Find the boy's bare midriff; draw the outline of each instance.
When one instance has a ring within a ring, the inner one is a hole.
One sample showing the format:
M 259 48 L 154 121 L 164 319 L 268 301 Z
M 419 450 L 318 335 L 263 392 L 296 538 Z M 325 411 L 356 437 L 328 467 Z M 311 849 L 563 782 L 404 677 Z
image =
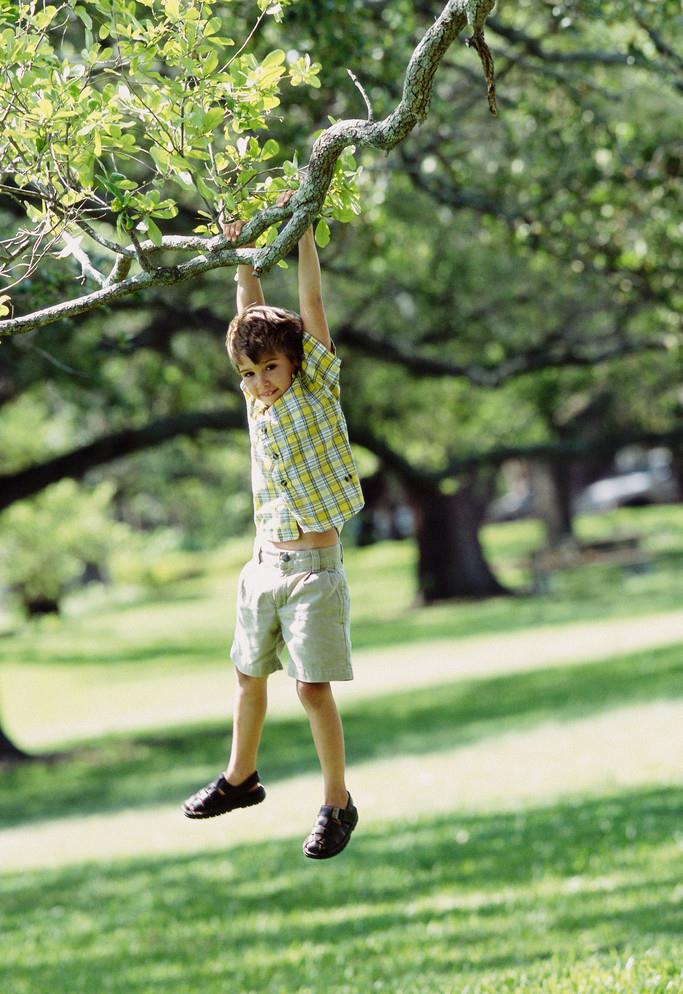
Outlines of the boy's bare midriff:
M 299 529 L 299 538 L 283 542 L 277 542 L 269 540 L 264 540 L 262 545 L 284 551 L 294 551 L 326 548 L 334 546 L 339 543 L 339 534 L 336 528 L 332 528 L 322 532 L 302 532 Z

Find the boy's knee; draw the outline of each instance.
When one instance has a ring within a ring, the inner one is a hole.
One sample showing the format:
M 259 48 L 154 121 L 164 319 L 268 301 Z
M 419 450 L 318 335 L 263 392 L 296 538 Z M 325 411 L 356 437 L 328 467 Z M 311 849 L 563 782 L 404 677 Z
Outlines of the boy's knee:
M 328 700 L 330 693 L 330 686 L 329 682 L 309 682 L 297 681 L 297 689 L 298 695 L 304 706 L 316 707 Z
M 247 693 L 261 693 L 268 677 L 258 677 L 248 675 L 235 668 L 236 676 L 240 689 Z

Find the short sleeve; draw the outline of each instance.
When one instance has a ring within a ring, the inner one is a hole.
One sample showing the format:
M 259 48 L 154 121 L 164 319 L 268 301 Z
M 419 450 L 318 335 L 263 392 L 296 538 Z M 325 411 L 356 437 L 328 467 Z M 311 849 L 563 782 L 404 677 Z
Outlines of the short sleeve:
M 304 331 L 303 336 L 303 349 L 304 357 L 301 371 L 309 389 L 313 390 L 325 388 L 336 394 L 339 389 L 339 375 L 341 362 L 335 351 L 330 351 L 317 339 Z

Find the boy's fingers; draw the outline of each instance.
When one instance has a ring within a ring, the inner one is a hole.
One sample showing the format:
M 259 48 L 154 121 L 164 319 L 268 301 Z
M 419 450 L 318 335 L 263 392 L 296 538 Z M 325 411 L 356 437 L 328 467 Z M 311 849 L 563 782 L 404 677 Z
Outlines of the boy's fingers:
M 240 220 L 223 223 L 223 234 L 230 240 L 235 240 L 240 234 L 246 222 L 241 220 Z

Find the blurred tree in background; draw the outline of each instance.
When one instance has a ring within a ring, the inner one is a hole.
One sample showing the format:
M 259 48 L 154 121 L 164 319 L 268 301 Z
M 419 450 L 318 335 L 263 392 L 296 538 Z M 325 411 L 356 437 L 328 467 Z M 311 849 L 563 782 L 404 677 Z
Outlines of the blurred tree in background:
M 344 397 L 352 438 L 401 479 L 415 509 L 420 550 L 419 585 L 424 599 L 497 593 L 502 589 L 481 551 L 477 532 L 505 459 L 534 456 L 548 468 L 561 510 L 559 537 L 572 531 L 568 481 L 572 464 L 600 452 L 603 463 L 627 440 L 680 437 L 681 184 L 680 120 L 683 60 L 674 43 L 681 10 L 673 4 L 578 2 L 502 5 L 486 29 L 497 65 L 499 117 L 489 117 L 480 65 L 472 52 L 456 43 L 441 62 L 427 120 L 389 157 L 364 150 L 360 176 L 350 149 L 336 172 L 340 191 L 326 207 L 333 239 L 323 253 L 326 299 L 345 366 Z M 208 546 L 246 526 L 246 464 L 240 399 L 221 344 L 233 304 L 233 283 L 219 270 L 180 286 L 148 289 L 96 314 L 84 314 L 6 341 L 0 351 L 0 400 L 8 407 L 49 384 L 50 419 L 64 412 L 73 429 L 44 455 L 30 452 L 5 471 L 1 488 L 5 506 L 67 476 L 116 482 L 116 515 L 136 528 L 173 525 L 189 547 Z M 439 5 L 310 0 L 281 10 L 234 3 L 209 5 L 216 29 L 203 40 L 201 57 L 210 68 L 221 37 L 245 38 L 259 21 L 247 48 L 225 72 L 255 73 L 278 78 L 306 66 L 306 84 L 281 88 L 255 146 L 239 123 L 238 175 L 256 172 L 253 196 L 227 206 L 246 217 L 258 215 L 262 198 L 306 177 L 301 167 L 314 134 L 334 121 L 368 114 L 362 97 L 346 72 L 355 70 L 377 121 L 396 107 L 408 58 Z M 148 202 L 144 184 L 116 167 L 117 133 L 109 131 L 93 166 L 120 219 L 117 236 L 153 242 L 157 234 L 216 224 L 216 208 L 230 183 L 201 156 L 188 155 L 188 168 L 149 153 L 168 185 L 159 201 Z M 10 292 L 17 312 L 64 299 L 68 285 L 60 261 L 47 254 L 37 272 Z M 267 298 L 296 307 L 292 275 L 274 269 L 266 281 Z M 5 228 L 21 239 L 15 191 L 7 191 L 1 206 Z M 117 98 L 154 128 L 154 116 L 130 90 Z M 156 4 L 161 32 L 171 39 L 174 4 Z M 196 114 L 194 139 L 204 140 L 212 120 Z M 76 10 L 67 25 L 69 32 L 93 30 Z M 356 189 L 363 214 L 352 226 L 334 224 L 357 211 Z M 198 89 L 210 92 L 216 67 L 207 70 Z M 87 50 L 111 44 L 97 29 Z M 166 79 L 169 108 L 183 96 Z M 276 236 L 272 225 L 261 234 L 264 249 Z M 199 97 L 187 83 L 188 108 Z

